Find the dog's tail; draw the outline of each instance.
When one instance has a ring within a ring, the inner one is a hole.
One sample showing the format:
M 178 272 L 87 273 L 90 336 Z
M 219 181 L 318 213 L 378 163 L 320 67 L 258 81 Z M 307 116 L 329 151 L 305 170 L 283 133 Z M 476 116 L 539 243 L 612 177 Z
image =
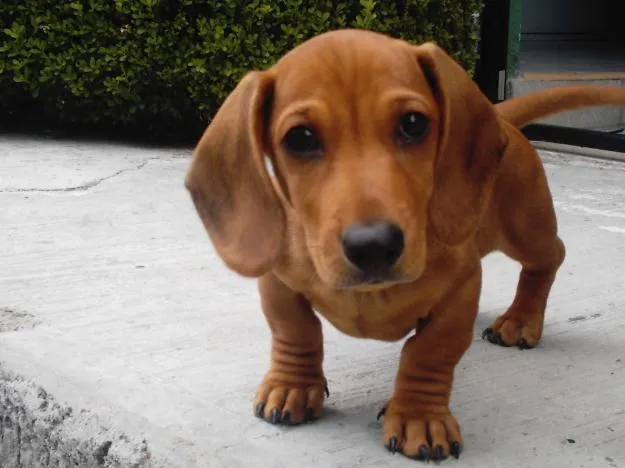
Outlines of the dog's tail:
M 606 105 L 612 105 L 625 106 L 625 87 L 613 86 L 601 86 L 567 86 L 543 90 L 512 98 L 496 104 L 495 107 L 499 114 L 515 126 L 520 128 L 538 119 L 560 112 L 579 108 Z

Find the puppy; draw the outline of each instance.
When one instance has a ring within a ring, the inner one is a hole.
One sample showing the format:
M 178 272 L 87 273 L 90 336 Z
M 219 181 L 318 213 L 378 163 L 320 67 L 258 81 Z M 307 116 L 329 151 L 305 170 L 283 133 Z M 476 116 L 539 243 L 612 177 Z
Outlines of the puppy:
M 245 277 L 257 277 L 261 307 L 272 334 L 271 364 L 254 398 L 253 412 L 269 422 L 295 425 L 321 416 L 326 384 L 323 369 L 323 338 L 318 313 L 346 335 L 387 341 L 406 340 L 400 355 L 394 390 L 384 410 L 383 442 L 388 450 L 421 460 L 459 457 L 464 445 L 459 426 L 449 407 L 455 367 L 472 342 L 481 286 L 481 257 L 499 250 L 522 265 L 516 296 L 510 308 L 483 333 L 488 340 L 503 346 L 535 347 L 541 337 L 546 303 L 554 279 L 566 253 L 559 237 L 553 203 L 540 158 L 517 127 L 543 115 L 588 104 L 625 103 L 625 91 L 619 88 L 579 88 L 545 92 L 493 106 L 457 62 L 432 42 L 417 46 L 376 33 L 359 30 L 339 30 L 319 35 L 293 49 L 268 70 L 249 72 L 226 99 L 195 148 L 185 184 L 216 251 L 230 269 Z M 267 160 L 276 176 L 268 173 Z

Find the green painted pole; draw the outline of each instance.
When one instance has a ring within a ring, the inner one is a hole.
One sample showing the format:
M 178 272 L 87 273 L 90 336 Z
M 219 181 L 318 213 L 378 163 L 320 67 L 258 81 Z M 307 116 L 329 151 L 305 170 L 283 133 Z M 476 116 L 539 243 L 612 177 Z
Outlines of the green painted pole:
M 508 42 L 507 63 L 507 67 L 506 74 L 508 79 L 510 79 L 518 76 L 519 72 L 520 49 L 521 37 L 522 15 L 522 6 L 523 0 L 509 0 Z

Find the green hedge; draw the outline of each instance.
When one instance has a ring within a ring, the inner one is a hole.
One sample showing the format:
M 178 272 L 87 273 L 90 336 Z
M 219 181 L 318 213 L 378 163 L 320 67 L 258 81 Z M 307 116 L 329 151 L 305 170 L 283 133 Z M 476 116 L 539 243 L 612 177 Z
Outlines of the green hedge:
M 352 0 L 73 0 L 0 0 L 0 106 L 2 117 L 16 118 L 33 113 L 51 122 L 75 125 L 115 126 L 144 133 L 179 132 L 194 134 L 201 131 L 238 79 L 248 70 L 267 67 L 292 47 L 318 33 L 335 28 L 356 27 L 376 30 L 417 43 L 433 39 L 449 51 L 471 72 L 477 59 L 476 48 L 480 27 L 475 19 L 482 6 L 482 0 Z

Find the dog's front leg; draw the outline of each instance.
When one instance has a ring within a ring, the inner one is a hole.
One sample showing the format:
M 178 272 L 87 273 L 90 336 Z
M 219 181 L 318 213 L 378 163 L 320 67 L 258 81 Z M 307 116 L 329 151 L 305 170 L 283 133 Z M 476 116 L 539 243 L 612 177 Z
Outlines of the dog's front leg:
M 326 380 L 322 371 L 323 348 L 322 326 L 306 298 L 290 289 L 273 274 L 270 273 L 260 278 L 259 285 L 262 307 L 272 334 L 271 361 L 270 368 L 257 391 L 254 401 L 254 411 L 256 415 L 274 424 L 280 423 L 292 425 L 315 420 L 321 415 L 326 387 Z
M 419 333 L 409 338 L 402 349 L 394 393 L 384 412 L 383 440 L 386 448 L 393 452 L 400 451 L 408 457 L 423 460 L 429 459 L 440 460 L 450 455 L 458 458 L 463 446 L 459 425 L 449 409 L 449 403 L 455 367 L 472 342 L 474 322 L 477 313 L 482 271 L 478 270 L 451 291 L 447 297 L 432 309 L 431 319 Z

